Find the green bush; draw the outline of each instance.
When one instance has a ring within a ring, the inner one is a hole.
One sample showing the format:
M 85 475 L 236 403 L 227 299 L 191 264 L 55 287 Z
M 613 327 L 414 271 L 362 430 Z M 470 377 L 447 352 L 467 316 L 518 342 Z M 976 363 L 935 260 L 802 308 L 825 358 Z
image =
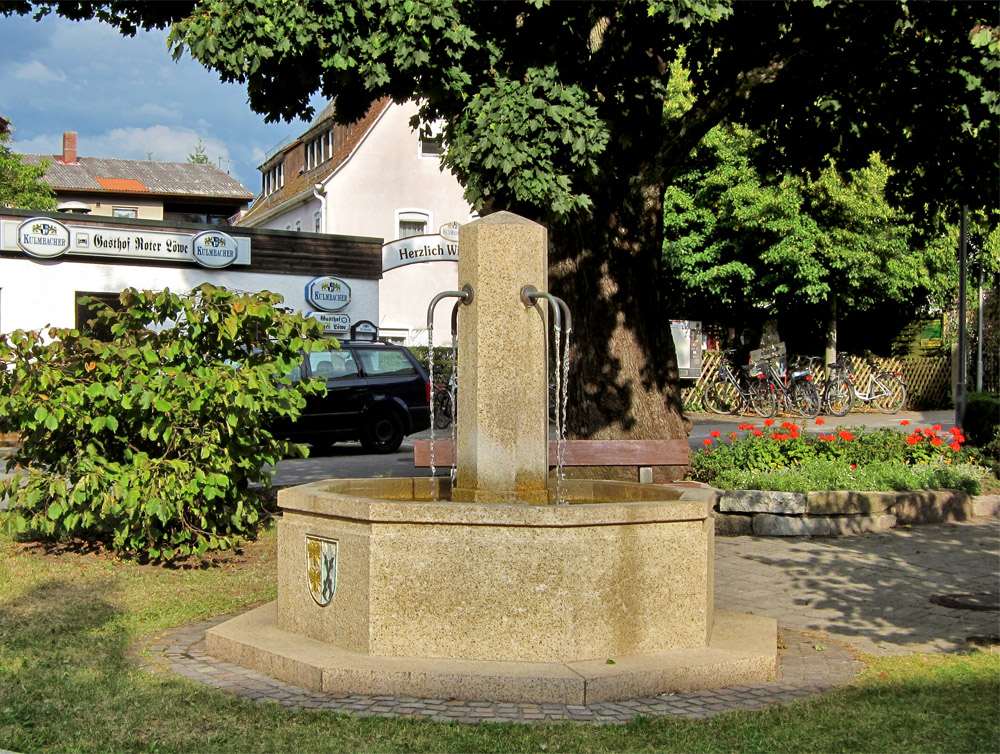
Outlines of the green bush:
M 738 425 L 743 435 L 734 432 L 724 438 L 719 432 L 707 441 L 703 449 L 692 457 L 693 478 L 726 489 L 758 489 L 784 491 L 849 490 L 963 489 L 973 494 L 978 493 L 986 470 L 971 463 L 973 458 L 964 447 L 965 437 L 960 430 L 943 431 L 939 425 L 906 433 L 889 428 L 848 430 L 840 428 L 813 435 L 791 421 L 777 426 L 769 420 L 761 428 L 749 423 Z
M 967 397 L 967 403 L 965 417 L 965 431 L 971 443 L 979 447 L 995 462 L 1000 461 L 1000 395 L 984 392 L 970 392 Z
M 269 415 L 297 416 L 307 395 L 324 389 L 320 382 L 292 382 L 287 375 L 301 359 L 300 349 L 322 348 L 320 325 L 279 308 L 282 298 L 274 293 L 239 294 L 206 284 L 181 297 L 170 292 L 123 291 L 118 311 L 106 307 L 96 313 L 93 330 L 111 334 L 106 341 L 73 330 L 52 328 L 46 333 L 17 331 L 0 339 L 0 358 L 5 368 L 0 379 L 0 431 L 20 433 L 22 446 L 8 463 L 23 468 L 22 476 L 0 485 L 0 496 L 8 495 L 9 509 L 0 513 L 0 523 L 10 532 L 60 539 L 79 538 L 102 543 L 119 552 L 166 560 L 227 548 L 254 534 L 260 519 L 259 496 L 248 493 L 250 483 L 271 484 L 265 469 L 297 447 L 273 438 L 265 429 Z

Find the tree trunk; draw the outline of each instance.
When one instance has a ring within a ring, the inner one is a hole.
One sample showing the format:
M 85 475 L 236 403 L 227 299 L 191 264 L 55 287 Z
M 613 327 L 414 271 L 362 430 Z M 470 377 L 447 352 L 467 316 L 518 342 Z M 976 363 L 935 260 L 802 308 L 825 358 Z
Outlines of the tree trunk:
M 682 414 L 675 350 L 670 330 L 669 315 L 661 298 L 662 220 L 662 189 L 634 179 L 627 189 L 610 187 L 594 196 L 595 207 L 588 218 L 551 230 L 550 289 L 567 302 L 573 318 L 567 426 L 569 436 L 578 439 L 647 439 L 686 438 L 690 423 Z M 590 468 L 584 475 L 634 479 L 635 470 Z
M 837 295 L 831 291 L 828 301 L 828 316 L 826 330 L 825 363 L 822 366 L 825 373 L 828 369 L 827 365 L 836 361 L 837 357 Z

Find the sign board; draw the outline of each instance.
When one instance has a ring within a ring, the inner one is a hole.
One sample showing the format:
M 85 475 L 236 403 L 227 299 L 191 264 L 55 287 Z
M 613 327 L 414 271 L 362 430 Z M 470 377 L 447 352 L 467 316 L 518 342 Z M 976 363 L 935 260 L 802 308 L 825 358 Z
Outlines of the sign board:
M 355 340 L 376 341 L 378 337 L 378 329 L 376 325 L 370 321 L 366 320 L 361 320 L 351 327 L 350 334 L 351 340 Z
M 348 332 L 351 325 L 351 315 L 326 312 L 320 312 L 310 311 L 305 314 L 305 316 L 316 320 L 322 324 L 325 332 Z
M 701 341 L 702 329 L 700 321 L 677 320 L 671 320 L 671 333 L 674 343 L 677 360 L 679 379 L 697 379 L 701 376 L 702 364 L 702 348 Z
M 328 312 L 338 311 L 346 307 L 351 301 L 351 290 L 349 285 L 341 279 L 327 276 L 315 278 L 307 283 L 305 289 L 305 298 L 308 303 L 317 309 Z
M 0 222 L 0 248 L 9 251 L 21 251 L 35 258 L 56 258 L 64 254 L 75 256 L 94 256 L 115 259 L 144 260 L 195 263 L 207 268 L 222 268 L 231 265 L 249 265 L 251 261 L 251 240 L 245 237 L 234 237 L 220 231 L 210 230 L 195 234 L 169 231 L 154 231 L 143 229 L 72 225 L 48 218 L 38 217 L 19 222 L 6 220 Z M 194 252 L 196 247 L 203 250 L 199 253 Z
M 458 262 L 458 240 L 450 240 L 441 234 L 413 236 L 393 241 L 383 245 L 382 254 L 382 268 L 383 272 L 403 266 L 416 263 L 445 261 Z

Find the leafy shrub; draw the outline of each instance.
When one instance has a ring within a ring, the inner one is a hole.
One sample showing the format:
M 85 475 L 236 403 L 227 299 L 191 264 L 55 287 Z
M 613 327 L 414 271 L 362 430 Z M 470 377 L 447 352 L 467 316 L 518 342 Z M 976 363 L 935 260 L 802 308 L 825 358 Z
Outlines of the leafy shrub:
M 965 429 L 971 443 L 977 445 L 991 458 L 995 461 L 1000 461 L 1000 395 L 984 392 L 970 392 L 967 397 L 967 403 L 965 417 Z
M 969 463 L 971 456 L 964 447 L 965 435 L 956 428 L 944 433 L 940 425 L 905 433 L 890 428 L 849 430 L 840 428 L 815 435 L 809 434 L 793 422 L 786 422 L 776 427 L 771 419 L 761 427 L 749 423 L 738 425 L 744 434 L 730 433 L 725 439 L 717 431 L 692 458 L 693 477 L 721 488 L 805 491 L 824 489 L 893 490 L 949 488 L 978 493 L 984 470 Z
M 261 514 L 257 496 L 248 494 L 249 483 L 271 484 L 263 469 L 297 448 L 274 438 L 265 430 L 269 415 L 297 416 L 308 394 L 322 391 L 322 383 L 292 382 L 287 375 L 301 359 L 299 349 L 319 348 L 320 325 L 279 308 L 282 297 L 274 293 L 240 294 L 206 284 L 187 295 L 129 289 L 120 294 L 121 310 L 97 310 L 93 330 L 111 334 L 106 341 L 74 330 L 52 328 L 46 333 L 17 331 L 0 339 L 0 357 L 6 369 L 0 378 L 0 431 L 21 433 L 21 448 L 8 464 L 23 467 L 22 476 L 0 485 L 0 495 L 8 495 L 9 509 L 0 513 L 0 521 L 10 533 L 24 532 L 58 539 L 81 538 L 106 544 L 116 551 L 167 560 L 229 547 L 255 532 Z

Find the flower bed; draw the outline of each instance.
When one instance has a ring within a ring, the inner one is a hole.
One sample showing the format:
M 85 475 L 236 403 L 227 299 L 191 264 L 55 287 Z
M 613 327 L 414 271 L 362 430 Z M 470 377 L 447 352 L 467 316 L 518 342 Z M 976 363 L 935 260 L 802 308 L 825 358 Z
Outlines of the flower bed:
M 814 434 L 794 422 L 787 421 L 779 425 L 769 419 L 760 427 L 750 423 L 739 424 L 742 434 L 713 432 L 700 451 L 693 454 L 691 461 L 694 479 L 725 489 L 746 489 L 800 492 L 831 490 L 894 491 L 929 489 L 958 489 L 977 495 L 991 472 L 980 464 L 977 450 L 965 448 L 965 436 L 959 428 L 943 431 L 941 425 L 904 432 L 892 429 L 839 428 Z M 825 421 L 820 417 L 814 426 L 821 428 Z
M 755 534 L 769 536 L 825 536 L 883 530 L 901 523 L 917 523 L 969 519 L 975 513 L 971 496 L 981 492 L 984 481 L 994 487 L 997 481 L 980 462 L 978 450 L 966 447 L 964 433 L 957 428 L 945 432 L 940 425 L 904 432 L 888 428 L 869 430 L 862 428 L 824 430 L 825 419 L 819 418 L 813 427 L 819 432 L 807 432 L 805 423 L 765 421 L 761 427 L 748 423 L 738 425 L 742 434 L 712 432 L 701 450 L 692 455 L 693 477 L 722 490 L 717 506 L 716 529 L 721 534 Z

